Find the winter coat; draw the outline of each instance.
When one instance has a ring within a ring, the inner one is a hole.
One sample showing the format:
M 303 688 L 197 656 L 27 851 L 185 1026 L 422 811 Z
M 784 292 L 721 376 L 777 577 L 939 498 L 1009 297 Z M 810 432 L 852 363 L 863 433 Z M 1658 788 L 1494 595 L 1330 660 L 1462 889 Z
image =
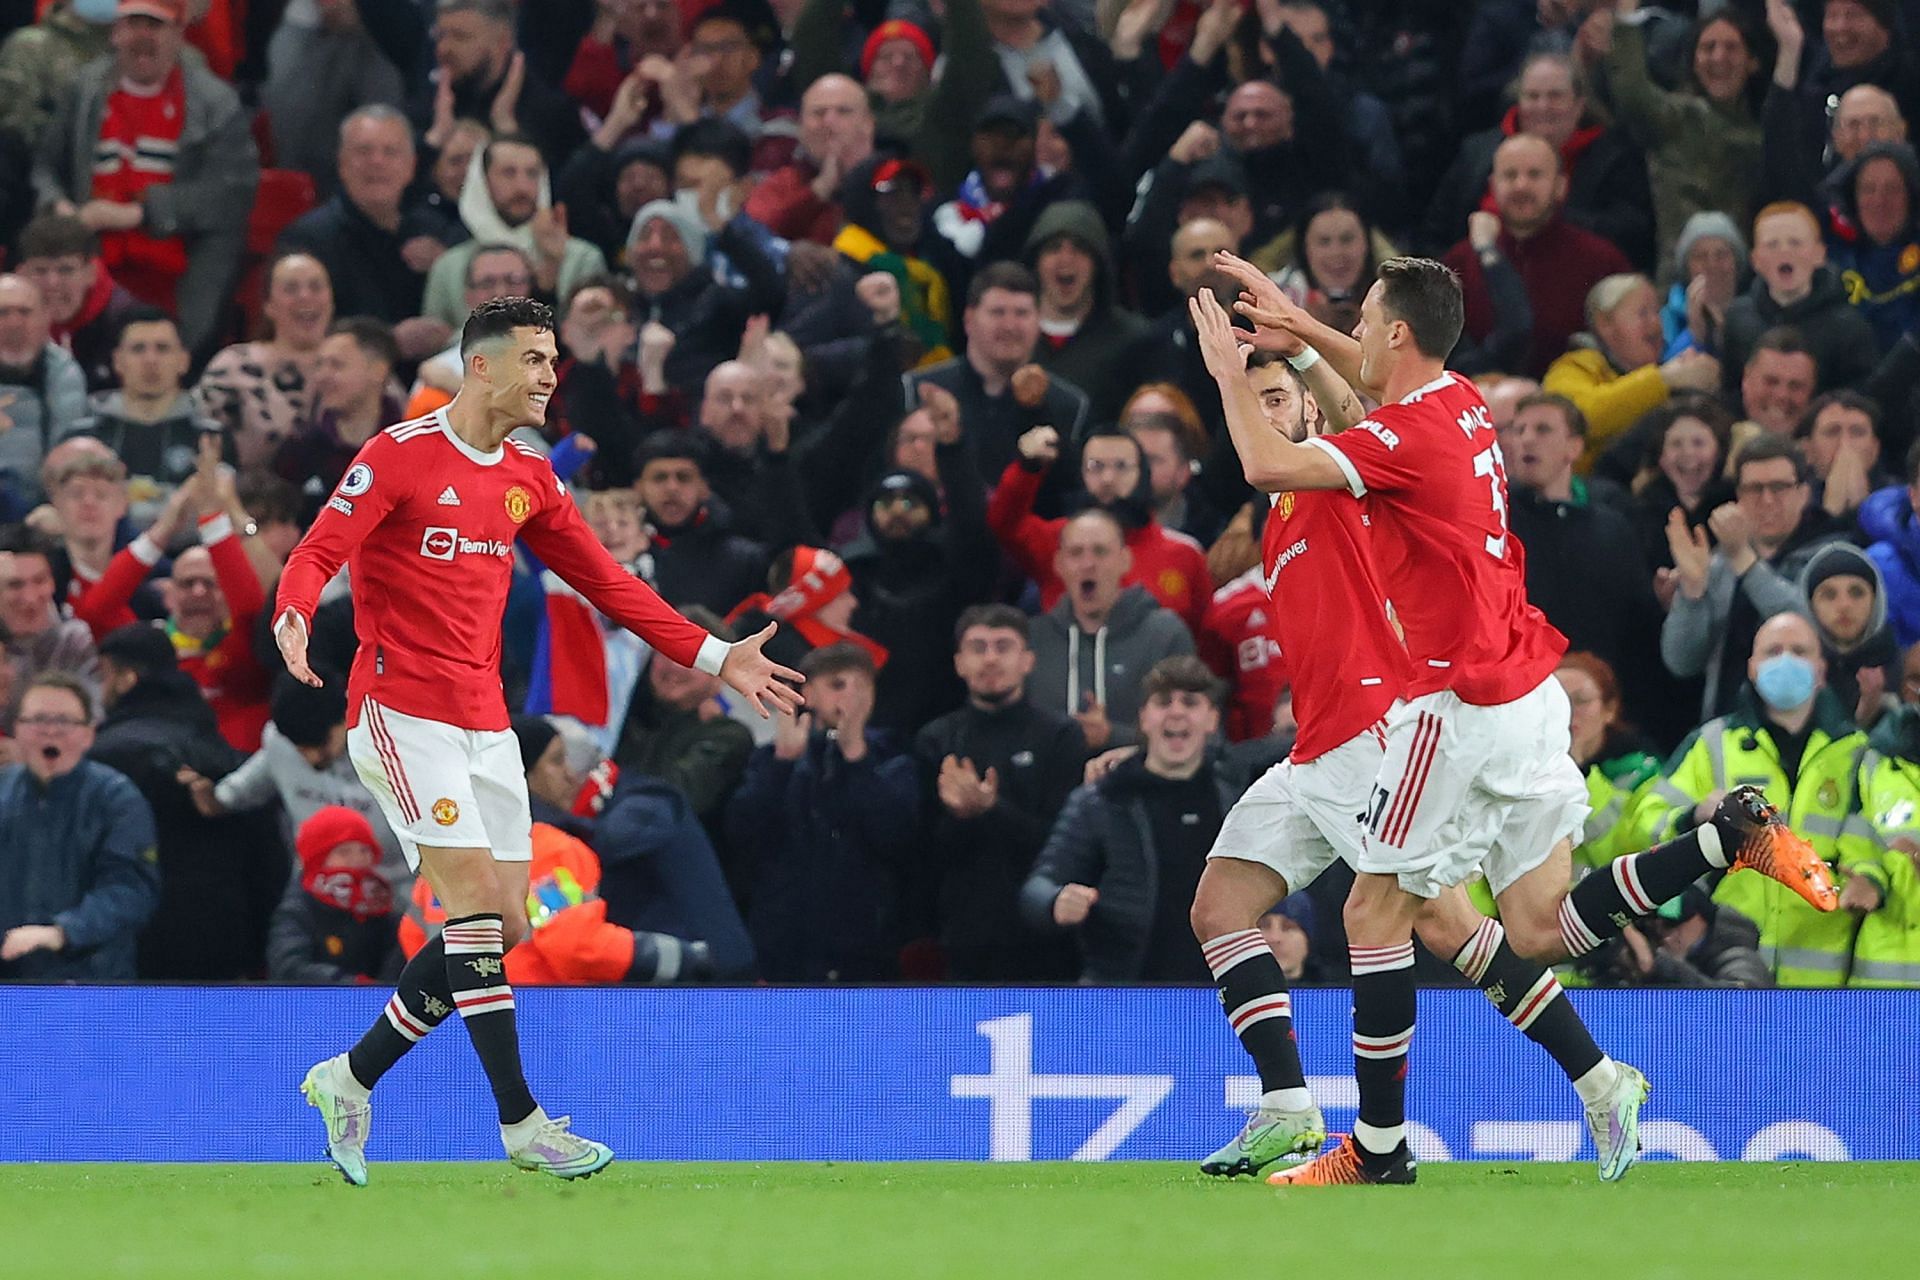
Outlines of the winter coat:
M 181 671 L 145 678 L 118 698 L 99 728 L 91 757 L 127 775 L 152 807 L 157 831 L 161 893 L 159 906 L 140 941 L 139 975 L 146 979 L 229 981 L 258 977 L 264 972 L 267 923 L 284 890 L 293 865 L 276 818 L 271 812 L 230 814 L 212 819 L 201 817 L 175 776 L 184 765 L 209 778 L 221 778 L 239 763 L 241 756 L 220 737 L 213 712 L 192 679 Z
M 1620 130 L 1591 125 L 1578 129 L 1561 150 L 1569 189 L 1561 211 L 1566 220 L 1615 246 L 1634 265 L 1645 270 L 1653 265 L 1653 220 L 1646 159 L 1640 149 Z M 1501 144 L 1518 132 L 1517 108 L 1510 109 L 1499 126 L 1467 137 L 1432 199 L 1423 226 L 1425 243 L 1437 252 L 1465 233 L 1469 213 L 1490 205 L 1489 184 L 1494 156 Z
M 1609 241 L 1572 223 L 1563 215 L 1522 242 L 1503 229 L 1496 242 L 1500 254 L 1518 274 L 1532 310 L 1532 336 L 1518 372 L 1538 377 L 1566 350 L 1573 335 L 1585 328 L 1584 300 L 1592 287 L 1605 277 L 1633 269 L 1624 254 Z M 1461 276 L 1465 316 L 1465 334 L 1484 343 L 1503 328 L 1498 294 L 1472 245 L 1463 238 L 1445 252 L 1442 261 Z
M 1861 638 L 1844 646 L 1816 621 L 1826 665 L 1825 684 L 1863 728 L 1872 728 L 1872 719 L 1861 720 L 1856 711 L 1860 694 L 1859 673 L 1870 667 L 1880 668 L 1884 676 L 1883 689 L 1898 702 L 1901 652 L 1889 620 L 1888 587 L 1874 559 L 1853 544 L 1838 540 L 1819 546 L 1807 559 L 1798 583 L 1802 595 L 1811 602 L 1812 592 L 1809 586 L 1814 576 L 1840 566 L 1869 582 L 1874 594 L 1872 611 Z
M 58 982 L 76 980 L 131 981 L 135 978 L 135 936 L 156 909 L 160 888 L 152 810 L 126 777 L 104 765 L 85 761 L 43 786 L 22 764 L 0 768 L 0 935 L 21 924 L 51 924 L 63 929 L 67 945 L 59 952 L 41 950 L 0 965 L 0 979 Z
M 763 977 L 776 984 L 884 980 L 898 975 L 902 886 L 918 837 L 918 779 L 912 758 L 889 745 L 883 734 L 867 732 L 868 753 L 858 762 L 848 762 L 828 733 L 816 729 L 798 760 L 778 760 L 771 746 L 758 748 L 750 759 L 745 781 L 728 808 L 729 843 L 758 867 L 748 920 Z
M 194 475 L 199 438 L 203 433 L 220 431 L 220 425 L 203 412 L 199 400 L 183 391 L 160 419 L 150 423 L 133 419 L 126 413 L 124 393 L 117 390 L 93 396 L 87 414 L 80 419 L 73 433 L 92 436 L 108 446 L 125 463 L 130 476 L 149 478 L 167 494 Z
M 929 924 L 946 949 L 952 978 L 963 981 L 1015 981 L 1069 978 L 1077 972 L 1059 945 L 1037 937 L 1021 922 L 1018 909 L 1021 891 L 1069 794 L 1079 785 L 1087 746 L 1077 723 L 1054 711 L 1017 703 L 990 711 L 970 704 L 926 724 L 914 741 L 920 767 L 928 829 L 921 882 Z M 948 755 L 970 762 L 979 775 L 993 769 L 998 781 L 995 805 L 975 818 L 957 818 L 938 798 L 937 779 Z
M 201 59 L 183 56 L 180 63 L 185 95 L 184 119 L 171 181 L 148 188 L 143 196 L 146 233 L 159 238 L 181 237 L 187 248 L 189 264 L 177 284 L 176 303 L 184 341 L 190 351 L 205 352 L 213 346 L 245 244 L 246 231 L 259 179 L 259 161 L 248 116 L 234 90 L 212 73 Z M 115 85 L 115 59 L 106 56 L 80 69 L 42 138 L 32 178 L 41 205 L 64 199 L 81 206 L 92 196 L 94 160 L 108 99 Z
M 1194 653 L 1193 638 L 1179 616 L 1161 606 L 1141 586 L 1124 587 L 1104 624 L 1091 636 L 1079 626 L 1067 597 L 1032 623 L 1030 642 L 1036 662 L 1026 685 L 1029 704 L 1070 714 L 1082 711 L 1089 697 L 1103 702 L 1112 728 L 1112 745 L 1138 742 L 1137 719 L 1142 704 L 1141 684 L 1149 670 L 1164 657 Z
M 1920 641 L 1920 529 L 1905 485 L 1884 488 L 1870 495 L 1859 511 L 1860 530 L 1871 542 L 1866 553 L 1878 569 L 1885 587 L 1884 600 L 1896 643 L 1902 649 Z
M 676 607 L 697 603 L 725 616 L 741 599 L 766 588 L 767 548 L 735 531 L 730 509 L 718 498 L 711 498 L 686 526 L 677 528 L 656 526 L 653 539 L 654 585 L 664 600 Z
M 755 967 L 754 945 L 713 845 L 689 801 L 671 783 L 633 771 L 622 776 L 599 816 L 584 833 L 601 860 L 600 894 L 606 899 L 606 921 L 629 929 L 662 933 L 706 944 L 713 975 L 726 980 L 750 975 Z M 547 821 L 536 804 L 536 820 Z
M 1764 331 L 1788 325 L 1799 333 L 1816 360 L 1819 391 L 1855 386 L 1869 377 L 1879 362 L 1878 347 L 1872 325 L 1862 313 L 1849 303 L 1846 290 L 1832 266 L 1816 268 L 1810 294 L 1784 307 L 1773 299 L 1764 280 L 1756 278 L 1748 291 L 1729 304 L 1723 327 L 1720 357 L 1725 388 L 1736 389 L 1756 343 Z
M 717 282 L 706 262 L 693 262 L 687 274 L 656 296 L 635 295 L 635 324 L 657 321 L 675 332 L 676 342 L 666 362 L 667 381 L 675 388 L 699 389 L 713 368 L 736 354 L 747 319 L 756 314 L 779 315 L 785 305 L 786 287 L 778 269 L 739 227 L 736 219 L 709 238 L 709 248 L 722 254 L 749 283 L 743 290 Z
M 1890 351 L 1903 335 L 1920 329 L 1920 161 L 1909 143 L 1875 143 L 1865 148 L 1834 179 L 1837 197 L 1829 228 L 1829 263 L 1838 274 L 1849 301 L 1863 313 L 1873 328 L 1881 351 Z M 1888 244 L 1872 242 L 1860 224 L 1855 191 L 1860 172 L 1871 160 L 1890 159 L 1906 185 L 1909 203 L 1909 219 Z
M 1762 134 L 1759 118 L 1745 93 L 1729 103 L 1718 103 L 1697 92 L 1680 92 L 1659 88 L 1649 73 L 1646 35 L 1638 24 L 1616 23 L 1605 65 L 1608 88 L 1619 128 L 1645 153 L 1655 217 L 1655 263 L 1669 264 L 1681 230 L 1692 215 L 1703 210 L 1725 211 L 1742 227 L 1748 226 L 1758 197 L 1762 158 Z
M 351 912 L 317 898 L 307 891 L 297 868 L 270 920 L 267 947 L 267 977 L 274 982 L 307 985 L 390 983 L 397 978 L 405 960 L 398 939 L 401 895 L 395 895 L 395 909 L 385 914 L 357 920 Z
M 12 426 L 0 434 L 0 486 L 12 492 L 21 507 L 6 518 L 19 519 L 41 500 L 40 467 L 46 453 L 63 440 L 81 431 L 87 408 L 86 374 L 70 353 L 50 342 L 24 378 L 18 380 L 14 374 L 0 375 L 0 395 L 12 395 L 4 410 Z
M 391 324 L 422 313 L 426 276 L 407 264 L 400 251 L 409 240 L 422 235 L 452 245 L 468 238 L 465 229 L 422 202 L 403 204 L 399 224 L 392 232 L 374 222 L 340 191 L 327 201 L 294 221 L 281 235 L 277 250 L 309 252 L 326 266 L 333 288 L 336 315 L 369 315 Z
M 1743 682 L 1753 634 L 1734 636 L 1730 625 L 1736 604 L 1736 592 L 1743 596 L 1757 625 L 1778 613 L 1791 612 L 1811 616 L 1799 584 L 1806 564 L 1820 545 L 1839 537 L 1821 513 L 1810 507 L 1801 525 L 1771 558 L 1758 560 L 1744 576 L 1735 576 L 1724 554 L 1716 551 L 1711 558 L 1706 593 L 1697 601 L 1678 591 L 1661 630 L 1660 654 L 1669 671 L 1680 678 L 1705 674 L 1705 690 L 1699 720 L 1708 720 L 1727 711 Z
M 1037 219 L 1027 239 L 1023 257 L 1029 268 L 1036 268 L 1042 246 L 1061 236 L 1069 238 L 1094 257 L 1097 267 L 1093 308 L 1077 330 L 1058 347 L 1044 333 L 1036 351 L 1036 363 L 1089 392 L 1091 420 L 1097 424 L 1113 421 L 1134 383 L 1126 369 L 1130 351 L 1148 328 L 1146 320 L 1116 303 L 1117 282 L 1110 237 L 1097 209 L 1083 201 L 1063 201 L 1048 206 Z
M 935 450 L 948 510 L 940 513 L 940 495 L 918 475 L 920 499 L 930 504 L 934 520 L 916 535 L 902 539 L 882 538 L 872 525 L 871 505 L 880 490 L 877 481 L 863 500 L 864 533 L 839 551 L 851 574 L 858 605 L 851 628 L 887 648 L 888 660 L 878 675 L 873 725 L 909 737 L 930 719 L 959 705 L 963 692 L 953 667 L 954 629 L 962 610 L 989 597 L 999 566 L 996 546 L 986 527 L 982 488 L 962 446 L 955 444 Z
M 1082 983 L 1121 984 L 1137 980 L 1146 957 L 1157 899 L 1160 863 L 1149 809 L 1151 780 L 1137 757 L 1122 764 L 1100 782 L 1079 787 L 1069 797 L 1020 894 L 1020 909 L 1029 927 L 1045 932 L 1060 930 L 1053 917 L 1053 903 L 1066 884 L 1079 883 L 1098 889 L 1100 896 L 1086 920 L 1075 931 L 1083 959 Z M 1213 775 L 1223 816 L 1240 795 L 1238 789 L 1217 771 Z
M 975 463 L 981 476 L 998 475 L 1016 455 L 1018 438 L 1031 426 L 1052 425 L 1064 441 L 1077 441 L 1090 423 L 1089 396 L 1078 386 L 1063 376 L 1052 376 L 1046 396 L 1039 408 L 1029 410 L 1018 404 L 1009 388 L 990 396 L 978 371 L 964 356 L 903 375 L 905 413 L 919 408 L 918 386 L 927 381 L 956 395 L 965 439 L 971 443 Z
M 1601 343 L 1589 333 L 1574 335 L 1572 349 L 1551 363 L 1542 381 L 1542 391 L 1569 398 L 1586 417 L 1589 429 L 1579 469 L 1587 472 L 1604 449 L 1649 411 L 1666 403 L 1670 392 L 1659 365 L 1650 364 L 1628 371 L 1621 370 Z

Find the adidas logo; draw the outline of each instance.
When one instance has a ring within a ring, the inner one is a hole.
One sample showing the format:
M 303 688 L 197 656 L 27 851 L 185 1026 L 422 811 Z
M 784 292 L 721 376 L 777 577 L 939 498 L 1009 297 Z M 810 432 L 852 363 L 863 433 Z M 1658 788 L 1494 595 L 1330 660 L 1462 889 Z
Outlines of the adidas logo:
M 453 487 L 449 484 L 441 493 L 438 498 L 438 505 L 445 506 L 461 506 L 461 501 Z

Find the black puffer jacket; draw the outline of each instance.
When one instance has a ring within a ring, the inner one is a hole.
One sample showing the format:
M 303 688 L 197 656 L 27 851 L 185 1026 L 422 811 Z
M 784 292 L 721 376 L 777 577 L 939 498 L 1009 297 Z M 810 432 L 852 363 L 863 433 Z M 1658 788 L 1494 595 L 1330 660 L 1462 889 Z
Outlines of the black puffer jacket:
M 1099 901 L 1077 932 L 1084 962 L 1081 981 L 1095 985 L 1127 983 L 1139 979 L 1150 939 L 1157 897 L 1160 863 L 1144 788 L 1152 784 L 1143 764 L 1135 756 L 1096 784 L 1081 786 L 1070 795 L 1022 891 L 1020 907 L 1029 926 L 1046 932 L 1060 929 L 1053 919 L 1053 903 L 1067 884 L 1078 883 L 1099 889 Z M 1209 763 L 1223 816 L 1238 798 L 1239 790 Z

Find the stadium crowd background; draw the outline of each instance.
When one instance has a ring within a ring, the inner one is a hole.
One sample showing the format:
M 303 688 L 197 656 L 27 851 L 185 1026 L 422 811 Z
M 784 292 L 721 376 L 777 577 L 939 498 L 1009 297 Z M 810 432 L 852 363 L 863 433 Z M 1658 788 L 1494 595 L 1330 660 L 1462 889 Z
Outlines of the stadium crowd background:
M 1907 133 L 1920 108 L 1920 4 L 1909 0 L 1215 0 L 7 0 L 0 4 L 0 706 L 0 978 L 386 983 L 438 917 L 343 755 L 353 602 L 342 580 L 315 622 L 316 692 L 281 678 L 267 618 L 280 565 L 367 437 L 458 392 L 458 325 L 484 299 L 530 292 L 556 306 L 562 380 L 539 437 L 609 552 L 723 635 L 780 620 L 775 654 L 808 670 L 808 715 L 771 725 L 605 622 L 522 551 L 501 656 L 536 815 L 532 938 L 508 958 L 513 982 L 1209 981 L 1185 914 L 1211 836 L 1239 790 L 1288 748 L 1292 724 L 1258 561 L 1267 504 L 1241 478 L 1185 314 L 1195 290 L 1235 296 L 1210 255 L 1249 256 L 1315 316 L 1348 327 L 1381 259 L 1408 250 L 1445 258 L 1463 277 L 1469 328 L 1453 360 L 1494 406 L 1532 598 L 1568 636 L 1574 751 L 1594 798 L 1581 872 L 1699 821 L 1727 786 L 1758 782 L 1845 874 L 1844 910 L 1824 919 L 1750 876 L 1697 887 L 1582 965 L 1581 979 L 1607 985 L 1920 985 L 1920 419 L 1920 167 Z M 1292 981 L 1342 978 L 1338 872 L 1263 921 Z

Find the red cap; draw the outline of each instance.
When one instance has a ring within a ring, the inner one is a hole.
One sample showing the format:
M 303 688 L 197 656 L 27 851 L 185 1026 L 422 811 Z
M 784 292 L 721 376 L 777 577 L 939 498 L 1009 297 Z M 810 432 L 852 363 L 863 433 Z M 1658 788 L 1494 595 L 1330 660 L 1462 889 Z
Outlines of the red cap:
M 116 19 L 134 16 L 145 16 L 164 22 L 186 25 L 186 0 L 119 0 L 115 15 Z
M 936 58 L 934 47 L 926 31 L 915 23 L 902 19 L 892 19 L 882 23 L 874 29 L 863 47 L 860 59 L 860 67 L 862 78 L 870 74 L 872 64 L 881 46 L 891 40 L 904 39 L 911 43 L 929 71 L 933 68 Z
M 309 873 L 319 868 L 336 848 L 343 844 L 355 842 L 364 844 L 379 854 L 379 844 L 369 820 L 359 812 L 344 806 L 335 805 L 320 808 L 300 826 L 296 839 L 296 848 L 303 871 Z
M 841 559 L 831 550 L 801 546 L 794 549 L 791 584 L 773 596 L 765 611 L 775 619 L 794 620 L 810 617 L 851 587 L 851 574 Z

